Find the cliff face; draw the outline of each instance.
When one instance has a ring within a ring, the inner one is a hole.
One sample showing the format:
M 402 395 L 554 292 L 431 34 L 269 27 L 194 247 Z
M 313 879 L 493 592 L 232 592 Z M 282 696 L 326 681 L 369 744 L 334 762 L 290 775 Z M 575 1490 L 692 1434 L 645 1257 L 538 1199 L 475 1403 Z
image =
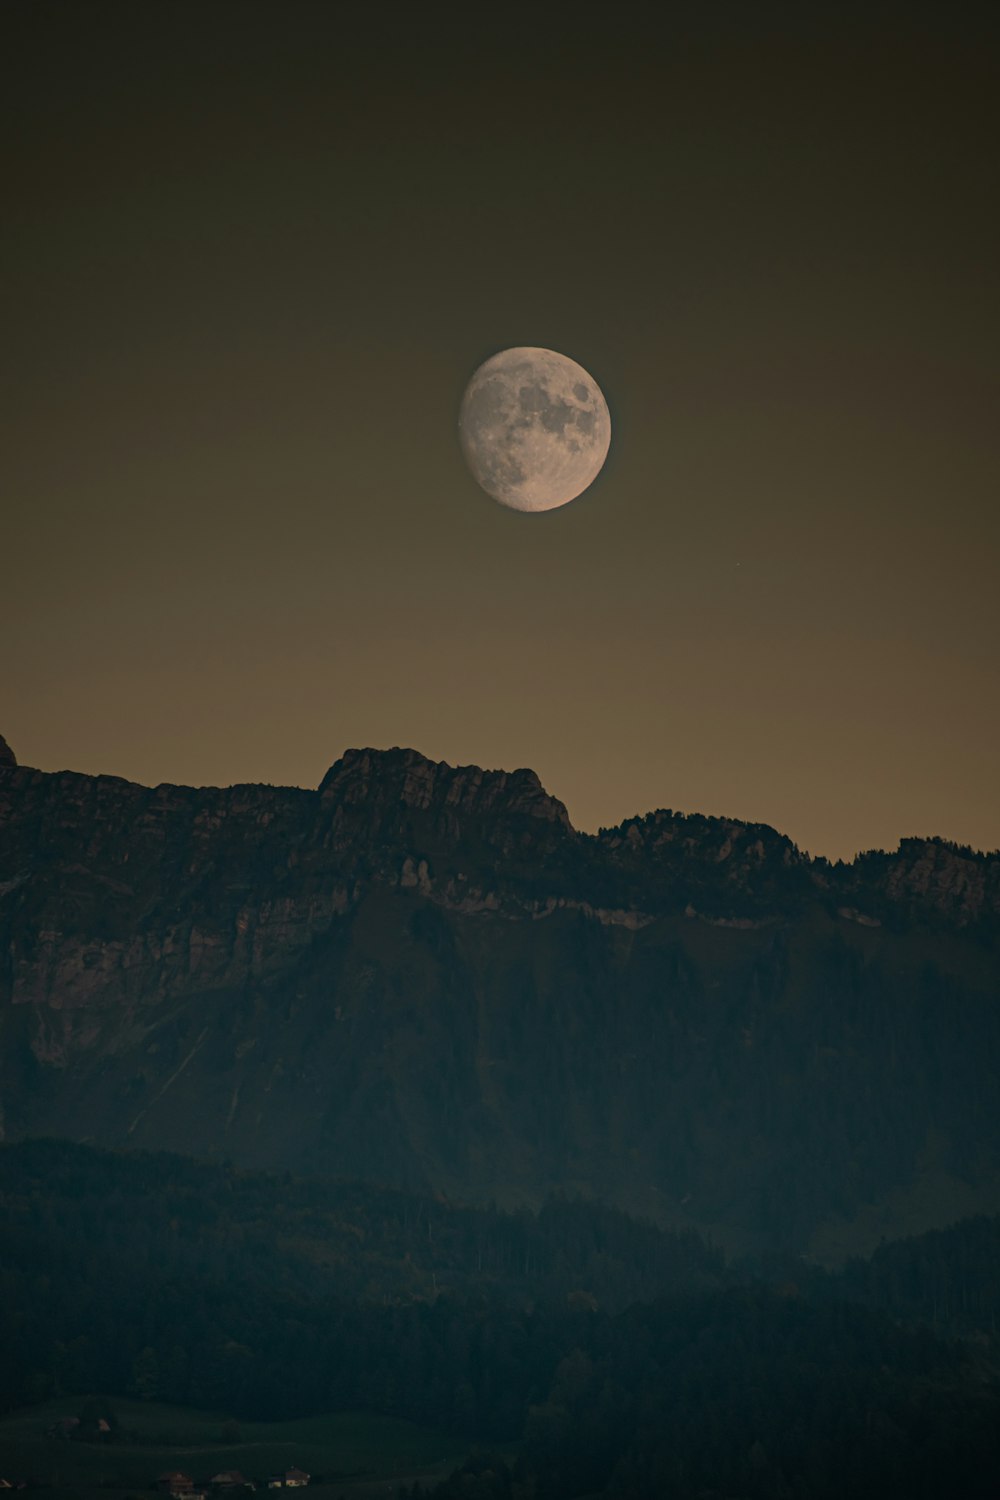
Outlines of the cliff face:
M 584 1191 L 723 1234 L 803 1244 L 836 1219 L 849 1224 L 937 1181 L 928 1221 L 960 1181 L 977 1207 L 993 1193 L 1000 1146 L 993 1091 L 999 1054 L 997 997 L 1000 860 L 932 841 L 907 840 L 896 855 L 867 855 L 848 867 L 811 862 L 768 827 L 660 812 L 591 837 L 577 833 L 531 771 L 493 772 L 436 764 L 409 750 L 345 752 L 314 791 L 259 786 L 142 788 L 114 778 L 31 771 L 0 750 L 0 1099 L 8 1138 L 40 1133 L 149 1145 L 439 1189 L 474 1199 L 535 1200 L 553 1188 Z

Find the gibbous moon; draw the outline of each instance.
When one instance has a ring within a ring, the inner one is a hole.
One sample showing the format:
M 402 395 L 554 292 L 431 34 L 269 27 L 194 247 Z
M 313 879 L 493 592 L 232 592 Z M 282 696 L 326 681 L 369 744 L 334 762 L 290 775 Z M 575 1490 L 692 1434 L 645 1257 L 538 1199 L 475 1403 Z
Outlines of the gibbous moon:
M 593 481 L 604 464 L 610 446 L 611 426 L 607 402 L 595 381 L 579 364 L 562 354 L 544 348 L 516 347 L 495 354 L 475 371 L 464 393 L 460 409 L 459 433 L 462 450 L 472 475 L 487 494 L 505 506 L 521 511 L 540 512 L 559 507 L 578 497 Z

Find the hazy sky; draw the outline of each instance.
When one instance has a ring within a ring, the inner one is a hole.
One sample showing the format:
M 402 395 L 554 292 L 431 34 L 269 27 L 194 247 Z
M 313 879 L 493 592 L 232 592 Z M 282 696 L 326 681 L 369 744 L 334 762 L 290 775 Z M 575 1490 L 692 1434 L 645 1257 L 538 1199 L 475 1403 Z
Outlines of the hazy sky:
M 22 762 L 157 781 L 315 783 L 345 746 L 406 744 L 453 763 L 534 768 L 584 829 L 659 806 L 769 821 L 813 852 L 839 856 L 917 832 L 1000 845 L 998 116 L 996 6 L 612 5 L 599 19 L 562 5 L 365 8 L 297 1 L 103 4 L 13 0 L 5 10 L 3 524 L 0 558 L 0 727 Z M 517 343 L 553 347 L 581 362 L 604 388 L 614 423 L 609 463 L 592 489 L 568 507 L 535 517 L 499 508 L 467 476 L 456 440 L 457 404 L 470 373 L 488 354 Z

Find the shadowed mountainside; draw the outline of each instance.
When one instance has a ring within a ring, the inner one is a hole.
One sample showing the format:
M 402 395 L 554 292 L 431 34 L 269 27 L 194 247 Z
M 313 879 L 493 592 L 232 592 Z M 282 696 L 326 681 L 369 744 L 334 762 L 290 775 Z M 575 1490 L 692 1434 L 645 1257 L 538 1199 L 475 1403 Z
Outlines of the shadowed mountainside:
M 8 1140 L 41 1133 L 231 1158 L 249 1165 L 345 1175 L 481 1201 L 539 1203 L 551 1189 L 595 1195 L 669 1223 L 708 1229 L 730 1244 L 812 1249 L 829 1256 L 1000 1205 L 1000 1128 L 994 1102 L 1000 1047 L 1000 860 L 934 840 L 905 840 L 896 854 L 865 854 L 848 866 L 810 860 L 768 826 L 661 811 L 591 836 L 578 833 L 532 772 L 450 768 L 407 750 L 345 752 L 314 791 L 263 786 L 143 788 L 118 779 L 19 768 L 5 745 L 0 749 L 0 1095 Z

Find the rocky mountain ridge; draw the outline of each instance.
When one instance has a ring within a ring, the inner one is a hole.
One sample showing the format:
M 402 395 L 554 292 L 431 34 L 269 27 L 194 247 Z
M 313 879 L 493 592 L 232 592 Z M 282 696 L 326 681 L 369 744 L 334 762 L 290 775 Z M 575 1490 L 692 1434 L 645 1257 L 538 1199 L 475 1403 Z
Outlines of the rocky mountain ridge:
M 154 853 L 157 829 L 188 829 L 195 851 L 234 821 L 253 847 L 284 841 L 289 869 L 325 850 L 345 870 L 450 898 L 470 879 L 463 862 L 512 890 L 522 877 L 534 884 L 542 861 L 558 903 L 570 855 L 575 879 L 662 906 L 677 903 L 677 877 L 726 892 L 736 918 L 741 896 L 757 906 L 770 895 L 870 896 L 883 911 L 895 904 L 963 926 L 1000 916 L 1000 854 L 978 852 L 937 837 L 902 839 L 897 852 L 867 851 L 848 864 L 811 859 L 769 825 L 660 809 L 589 836 L 573 830 L 564 804 L 546 792 L 533 770 L 491 771 L 431 761 L 413 749 L 349 749 L 325 774 L 316 792 L 253 783 L 217 789 L 164 784 L 151 789 L 113 777 L 41 772 L 18 765 L 6 741 L 0 739 L 0 827 L 5 841 L 0 856 L 9 879 L 21 880 L 38 858 L 18 835 L 51 834 L 50 810 L 58 807 L 59 829 L 71 834 L 73 817 L 105 820 L 110 842 L 121 842 L 121 827 L 138 813 L 145 855 Z M 95 826 L 87 835 L 92 851 L 108 858 Z M 39 865 L 52 865 L 50 844 Z M 412 844 L 398 868 L 394 856 Z M 20 856 L 26 868 L 10 869 Z
M 670 1221 L 761 1233 L 774 1162 L 747 1168 L 745 1137 L 792 1129 L 811 1085 L 835 1094 L 846 1176 L 836 1212 L 849 1218 L 917 1179 L 931 1149 L 953 1179 L 965 1141 L 980 1133 L 975 1183 L 994 1181 L 986 1063 L 997 1047 L 997 931 L 1000 924 L 1000 859 L 928 838 L 837 866 L 806 857 L 773 828 L 662 810 L 592 835 L 580 834 L 532 771 L 501 772 L 434 763 L 412 750 L 347 750 L 313 791 L 265 786 L 144 788 L 118 779 L 24 768 L 0 748 L 0 1104 L 8 1137 L 51 1132 L 108 1143 L 158 1145 L 273 1167 L 288 1164 L 506 1201 L 536 1201 L 554 1186 L 606 1196 Z M 893 1094 L 906 1123 L 891 1165 L 858 1141 Z M 835 1210 L 798 1177 L 815 1169 L 803 1159 L 794 1169 L 799 1241 Z M 849 1062 L 883 1098 L 858 1107 L 832 1059 Z M 915 1076 L 900 1071 L 914 1015 L 921 1030 Z M 782 1068 L 779 1103 L 768 1097 L 768 1068 Z M 948 1118 L 958 1077 L 965 1081 L 956 1124 Z

